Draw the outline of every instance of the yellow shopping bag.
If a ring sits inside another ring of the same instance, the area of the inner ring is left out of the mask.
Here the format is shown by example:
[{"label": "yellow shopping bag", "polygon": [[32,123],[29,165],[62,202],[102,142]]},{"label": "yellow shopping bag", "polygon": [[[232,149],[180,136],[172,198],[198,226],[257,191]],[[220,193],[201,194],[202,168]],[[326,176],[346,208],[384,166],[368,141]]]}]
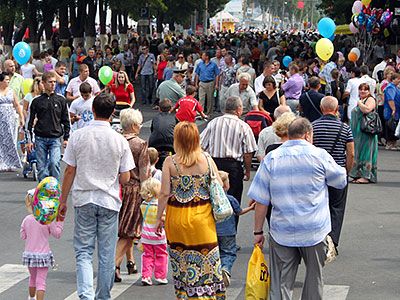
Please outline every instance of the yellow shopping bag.
[{"label": "yellow shopping bag", "polygon": [[254,249],[251,257],[249,261],[247,275],[246,283],[245,300],[266,300],[268,299],[270,284],[270,278],[267,263],[260,247],[257,244]]}]

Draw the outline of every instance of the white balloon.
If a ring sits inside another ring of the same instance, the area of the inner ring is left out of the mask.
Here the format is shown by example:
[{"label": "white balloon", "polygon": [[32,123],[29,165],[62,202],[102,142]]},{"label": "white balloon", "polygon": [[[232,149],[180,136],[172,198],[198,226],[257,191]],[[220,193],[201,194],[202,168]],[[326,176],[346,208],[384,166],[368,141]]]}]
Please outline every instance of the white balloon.
[{"label": "white balloon", "polygon": [[350,52],[352,52],[356,54],[359,59],[361,54],[361,53],[359,49],[355,47],[353,48],[352,48]]}]

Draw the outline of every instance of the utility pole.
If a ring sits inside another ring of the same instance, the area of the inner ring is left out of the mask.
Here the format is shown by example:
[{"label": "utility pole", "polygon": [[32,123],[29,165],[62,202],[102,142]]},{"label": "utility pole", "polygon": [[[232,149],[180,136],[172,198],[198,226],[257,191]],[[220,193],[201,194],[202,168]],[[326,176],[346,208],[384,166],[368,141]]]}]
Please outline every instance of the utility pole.
[{"label": "utility pole", "polygon": [[205,0],[205,6],[204,19],[203,26],[204,34],[206,37],[208,30],[207,32],[208,24],[208,0]]}]

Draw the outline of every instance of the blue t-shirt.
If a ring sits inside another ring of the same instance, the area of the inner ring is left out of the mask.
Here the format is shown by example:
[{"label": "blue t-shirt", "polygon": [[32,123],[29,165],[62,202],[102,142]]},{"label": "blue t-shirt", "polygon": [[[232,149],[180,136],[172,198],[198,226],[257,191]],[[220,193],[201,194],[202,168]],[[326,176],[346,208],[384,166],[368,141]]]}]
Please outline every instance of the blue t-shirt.
[{"label": "blue t-shirt", "polygon": [[233,196],[229,195],[227,195],[228,198],[232,207],[234,213],[231,217],[224,221],[216,224],[217,236],[229,236],[236,235],[236,227],[235,216],[240,214],[242,210],[238,201]]},{"label": "blue t-shirt", "polygon": [[390,101],[394,100],[396,109],[395,116],[395,120],[399,120],[400,116],[400,90],[392,83],[390,83],[386,88],[384,91],[384,117],[385,121],[390,119],[392,114],[392,110],[389,105],[389,99]]},{"label": "blue t-shirt", "polygon": [[199,77],[200,82],[206,82],[215,80],[219,73],[220,72],[218,67],[215,63],[211,61],[207,64],[206,65],[204,61],[201,61],[198,65],[196,69],[196,73]]}]

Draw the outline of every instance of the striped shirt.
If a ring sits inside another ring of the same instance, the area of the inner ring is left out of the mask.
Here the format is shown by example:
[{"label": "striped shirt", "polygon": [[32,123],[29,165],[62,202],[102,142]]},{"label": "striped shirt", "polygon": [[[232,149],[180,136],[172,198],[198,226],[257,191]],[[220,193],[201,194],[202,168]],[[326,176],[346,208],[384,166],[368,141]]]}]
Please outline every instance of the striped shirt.
[{"label": "striped shirt", "polygon": [[226,114],[216,118],[209,122],[207,126],[200,135],[202,148],[215,158],[232,158],[238,161],[243,161],[243,155],[246,153],[251,153],[257,151],[257,145],[252,131],[249,125],[243,121],[237,116],[232,114]]},{"label": "striped shirt", "polygon": [[335,145],[334,144],[337,138],[342,122],[332,115],[325,115],[320,118],[312,123],[313,127],[313,144],[317,147],[325,149],[334,158],[335,162],[341,166],[346,167],[346,149],[347,143],[353,142],[353,138],[351,129],[348,125],[343,123],[343,127],[340,134],[338,139]]},{"label": "striped shirt", "polygon": [[155,245],[166,244],[166,238],[165,233],[163,228],[161,234],[156,233],[157,228],[156,227],[157,216],[158,204],[158,199],[153,199],[149,202],[143,202],[140,206],[141,211],[143,218],[143,223],[141,237],[141,243],[146,244]]},{"label": "striped shirt", "polygon": [[289,140],[277,149],[269,153],[262,162],[255,176],[248,192],[248,196],[255,201],[264,205],[272,205],[270,229],[270,234],[275,241],[281,245],[291,247],[306,247],[313,246],[322,241],[331,230],[331,225],[328,201],[328,185],[340,189],[346,187],[346,170],[335,163],[333,159],[324,149],[318,148],[304,140]]}]

